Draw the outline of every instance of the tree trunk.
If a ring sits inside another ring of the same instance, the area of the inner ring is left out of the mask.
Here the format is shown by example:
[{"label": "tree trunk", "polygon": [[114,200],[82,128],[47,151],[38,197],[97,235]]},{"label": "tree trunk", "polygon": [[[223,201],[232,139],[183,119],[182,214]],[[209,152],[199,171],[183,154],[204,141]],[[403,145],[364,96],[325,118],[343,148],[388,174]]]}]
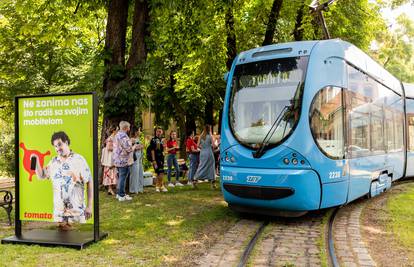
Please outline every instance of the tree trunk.
[{"label": "tree trunk", "polygon": [[[112,125],[118,125],[120,120],[125,120],[129,122],[133,125],[135,121],[135,103],[129,103],[123,106],[119,106],[118,104],[116,91],[123,90],[130,90],[132,94],[133,89],[137,86],[138,81],[134,81],[130,79],[132,70],[139,65],[145,62],[147,55],[147,50],[145,42],[145,38],[149,35],[148,27],[149,19],[149,9],[147,0],[136,0],[135,3],[133,18],[132,39],[128,62],[125,63],[127,24],[129,0],[113,0],[109,2],[108,13],[108,18],[106,32],[105,50],[110,56],[104,61],[106,70],[104,80],[104,114],[101,137],[101,144],[103,144],[105,134],[108,128]],[[122,89],[116,87],[122,83]]]},{"label": "tree trunk", "polygon": [[302,22],[304,13],[303,12],[305,7],[303,3],[298,9],[297,12],[296,18],[295,27],[293,31],[294,40],[297,41],[302,41],[303,39],[303,35]]},{"label": "tree trunk", "polygon": [[187,131],[186,134],[188,137],[188,133],[194,132],[196,134],[197,129],[196,125],[196,121],[195,117],[188,113],[186,115],[186,120],[185,124],[186,130]]},{"label": "tree trunk", "polygon": [[136,0],[135,2],[133,22],[132,41],[129,57],[126,68],[129,72],[133,68],[145,62],[147,55],[147,47],[145,42],[145,38],[149,37],[149,8],[147,0]]},{"label": "tree trunk", "polygon": [[214,109],[213,111],[214,106],[213,105],[213,101],[209,95],[208,97],[205,108],[205,118],[204,120],[205,124],[208,124],[212,126],[214,125],[214,120],[213,115]]},{"label": "tree trunk", "polygon": [[[226,13],[225,21],[227,37],[227,58],[226,63],[227,71],[230,71],[233,62],[237,55],[237,46],[235,30],[234,24],[233,5],[233,0],[230,0],[229,3]],[[219,123],[218,121],[219,127],[218,131],[220,134],[221,130],[221,126],[223,114],[223,107],[221,107],[219,113]],[[224,104],[225,92],[226,88],[224,88],[221,92],[220,97],[221,97],[223,101],[222,101]]]},{"label": "tree trunk", "polygon": [[134,81],[130,79],[132,70],[140,64],[145,62],[147,54],[147,49],[145,43],[145,39],[148,35],[149,9],[147,0],[136,0],[134,10],[133,19],[132,40],[128,62],[125,64],[126,44],[127,20],[128,16],[129,0],[110,0],[108,7],[108,17],[106,29],[105,50],[108,55],[104,61],[105,71],[103,84],[104,100],[104,110],[101,135],[101,147],[103,147],[107,130],[112,126],[118,126],[121,120],[129,121],[134,126],[135,118],[135,103],[129,103],[122,105],[118,104],[126,101],[119,101],[118,96],[126,94],[119,94],[119,91],[124,90],[128,91],[127,94],[135,94],[134,89],[137,85],[138,81]]},{"label": "tree trunk", "polygon": [[109,56],[105,58],[104,63],[105,69],[104,84],[103,89],[106,96],[109,91],[114,89],[116,85],[123,77],[119,77],[118,75],[114,75],[113,71],[122,69],[125,65],[126,34],[127,28],[128,6],[128,0],[113,0],[109,2],[108,11],[108,17],[106,29],[105,51]]},{"label": "tree trunk", "polygon": [[[105,47],[105,51],[108,55],[104,61],[105,70],[103,82],[104,102],[104,107],[110,105],[109,101],[111,97],[111,93],[116,87],[123,75],[118,76],[113,73],[116,70],[121,70],[121,73],[125,65],[126,34],[127,28],[128,6],[128,0],[113,0],[109,2],[108,9],[108,18],[106,28]],[[101,136],[100,148],[102,148],[107,135],[107,131],[111,125],[118,125],[121,118],[117,117],[113,117],[104,109]]]},{"label": "tree trunk", "polygon": [[[177,66],[174,66],[170,68],[170,84],[169,91],[170,101],[177,115],[176,114],[175,118],[177,122],[178,129],[178,133],[180,138],[180,157],[185,159],[186,157],[185,145],[186,133],[186,122],[185,118],[186,112],[184,108],[182,107],[181,102],[176,93],[175,90],[176,78],[175,80],[174,74],[178,68]],[[170,58],[171,61],[174,62],[174,58]]]},{"label": "tree trunk", "polygon": [[227,59],[226,64],[228,72],[229,71],[235,58],[237,55],[236,37],[234,24],[233,5],[233,0],[230,0],[228,8],[226,13],[225,20],[226,30],[227,36],[226,41],[227,39]]},{"label": "tree trunk", "polygon": [[284,0],[274,0],[271,11],[269,15],[269,18],[267,26],[264,40],[262,44],[262,46],[269,45],[273,43],[274,34],[275,34],[277,20],[278,20],[283,1]]}]

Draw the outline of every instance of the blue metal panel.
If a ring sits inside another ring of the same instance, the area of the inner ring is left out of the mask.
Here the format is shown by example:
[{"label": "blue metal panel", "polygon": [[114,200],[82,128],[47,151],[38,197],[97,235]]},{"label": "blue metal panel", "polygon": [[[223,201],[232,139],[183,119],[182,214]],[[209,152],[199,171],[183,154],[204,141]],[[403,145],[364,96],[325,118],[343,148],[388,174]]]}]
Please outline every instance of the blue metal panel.
[{"label": "blue metal panel", "polygon": [[[311,170],[274,169],[246,168],[231,167],[221,167],[222,187],[224,198],[227,202],[231,204],[255,206],[281,210],[302,211],[319,209],[321,193],[321,187],[319,179],[316,173]],[[226,191],[223,187],[223,183],[228,183],[240,185],[269,186],[294,189],[294,194],[285,198],[274,200],[265,200],[241,198],[233,195]],[[253,183],[248,181],[247,176],[261,177]]]},{"label": "blue metal panel", "polygon": [[348,181],[345,180],[340,182],[323,184],[322,189],[322,196],[321,209],[345,204],[347,200],[347,195]]}]

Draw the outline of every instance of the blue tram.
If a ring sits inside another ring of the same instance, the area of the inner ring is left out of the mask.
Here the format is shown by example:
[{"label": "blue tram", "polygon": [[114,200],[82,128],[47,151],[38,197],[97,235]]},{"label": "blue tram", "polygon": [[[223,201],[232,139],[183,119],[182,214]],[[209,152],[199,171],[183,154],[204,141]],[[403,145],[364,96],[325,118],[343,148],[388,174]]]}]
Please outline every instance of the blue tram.
[{"label": "blue tram", "polygon": [[269,214],[283,212],[296,214],[345,204],[366,195],[373,197],[389,189],[394,181],[406,176],[414,176],[414,86],[403,84],[358,48],[344,40],[332,40],[293,42],[262,47],[239,53],[228,75],[221,134],[221,185],[225,201],[235,210]]}]

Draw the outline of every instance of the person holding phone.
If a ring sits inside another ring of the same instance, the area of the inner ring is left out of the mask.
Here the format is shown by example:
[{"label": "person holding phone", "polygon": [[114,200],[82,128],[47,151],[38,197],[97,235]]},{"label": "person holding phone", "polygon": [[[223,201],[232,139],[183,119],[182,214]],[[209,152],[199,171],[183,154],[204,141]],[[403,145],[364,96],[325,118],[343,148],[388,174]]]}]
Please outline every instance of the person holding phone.
[{"label": "person holding phone", "polygon": [[[167,171],[168,187],[180,186],[184,186],[179,181],[180,169],[177,160],[176,154],[179,149],[179,147],[177,141],[177,132],[175,131],[171,131],[169,136],[169,140],[167,142],[167,146],[166,150],[168,154],[167,159],[167,165],[168,169]],[[176,180],[175,186],[171,181],[171,178],[172,166],[174,165]]]},{"label": "person holding phone", "polygon": [[[53,217],[55,222],[58,222],[61,230],[70,230],[73,222],[85,223],[87,219],[91,218],[92,214],[93,194],[93,181],[90,169],[84,157],[72,151],[69,146],[71,141],[65,132],[61,131],[54,133],[51,138],[51,144],[54,146],[57,156],[52,158],[45,168],[41,167],[37,155],[32,155],[32,161],[35,166],[35,172],[39,179],[51,179],[53,187]],[[87,204],[85,204],[85,199],[84,194],[86,185],[87,191]]]}]

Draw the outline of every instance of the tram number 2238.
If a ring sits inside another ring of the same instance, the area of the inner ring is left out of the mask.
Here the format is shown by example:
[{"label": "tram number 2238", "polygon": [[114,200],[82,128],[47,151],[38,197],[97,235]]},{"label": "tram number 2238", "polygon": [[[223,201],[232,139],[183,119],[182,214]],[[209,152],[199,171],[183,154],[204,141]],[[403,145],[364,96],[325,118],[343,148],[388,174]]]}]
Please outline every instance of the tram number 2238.
[{"label": "tram number 2238", "polygon": [[329,172],[329,179],[331,179],[340,178],[341,176],[341,175],[340,171],[333,171]]}]

